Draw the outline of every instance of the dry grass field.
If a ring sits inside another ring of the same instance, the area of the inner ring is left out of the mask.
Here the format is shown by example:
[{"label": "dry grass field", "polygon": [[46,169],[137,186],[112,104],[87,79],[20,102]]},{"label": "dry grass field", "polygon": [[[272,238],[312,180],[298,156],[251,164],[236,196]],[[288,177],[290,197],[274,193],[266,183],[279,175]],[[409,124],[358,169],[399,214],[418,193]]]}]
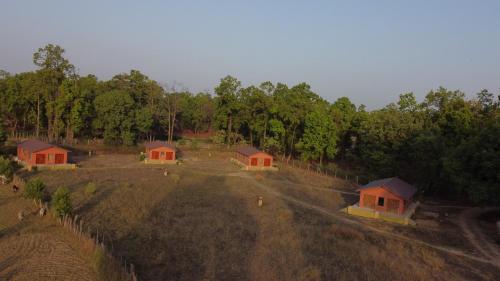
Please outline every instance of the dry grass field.
[{"label": "dry grass field", "polygon": [[[0,281],[23,280],[27,281],[38,280],[101,280],[100,276],[93,257],[90,252],[82,247],[79,241],[49,217],[40,218],[33,202],[22,199],[5,188],[0,186]],[[22,222],[18,220],[17,215],[20,210],[24,210],[26,217]]]},{"label": "dry grass field", "polygon": [[[42,179],[51,191],[62,185],[70,188],[75,212],[92,228],[103,235],[105,243],[116,254],[135,264],[140,280],[285,280],[499,280],[500,268],[481,257],[461,234],[451,214],[449,219],[410,227],[406,227],[350,217],[338,210],[356,201],[352,184],[288,169],[277,172],[246,172],[229,162],[230,153],[203,150],[183,152],[182,165],[146,165],[139,162],[137,154],[98,154],[92,157],[79,156],[79,169],[68,171],[42,171],[33,173],[29,177]],[[91,260],[81,253],[77,241],[71,241],[61,229],[35,216],[19,224],[15,215],[21,206],[28,208],[31,203],[2,190],[0,194],[0,280],[26,280],[31,272],[26,268],[38,260],[39,280],[92,280],[100,278]],[[87,183],[95,183],[96,191],[93,195],[85,191]],[[46,260],[41,260],[31,253],[54,253]],[[259,196],[263,196],[263,206],[259,207],[256,202]],[[5,208],[14,209],[6,214]],[[45,278],[52,272],[53,278]]]}]

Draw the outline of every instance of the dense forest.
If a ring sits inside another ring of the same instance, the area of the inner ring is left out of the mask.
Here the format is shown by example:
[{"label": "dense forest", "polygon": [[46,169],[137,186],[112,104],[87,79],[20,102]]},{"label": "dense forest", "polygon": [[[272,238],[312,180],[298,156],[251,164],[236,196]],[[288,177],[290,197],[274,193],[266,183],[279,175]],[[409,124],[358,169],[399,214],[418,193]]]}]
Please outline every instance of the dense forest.
[{"label": "dense forest", "polygon": [[119,74],[106,81],[100,81],[95,75],[79,76],[73,65],[64,57],[64,48],[50,44],[34,52],[33,61],[37,67],[36,71],[13,74],[0,70],[0,139],[5,139],[5,135],[22,132],[46,137],[53,142],[62,138],[70,142],[74,139],[103,139],[105,143],[113,145],[132,145],[148,139],[164,139],[172,142],[183,131],[201,132],[214,131],[213,141],[226,144],[247,143],[257,146],[275,155],[315,162],[321,165],[337,163],[376,177],[399,176],[417,185],[422,194],[443,196],[444,198],[465,200],[478,204],[500,204],[500,96],[483,89],[472,99],[466,99],[463,92],[441,88],[430,91],[422,102],[418,102],[412,92],[401,94],[398,101],[378,110],[369,111],[362,105],[357,106],[344,96],[331,103],[314,93],[307,83],[290,86],[280,83],[265,82],[255,86],[243,87],[240,81],[230,76],[223,78],[215,88],[213,93],[192,93],[162,86],[137,70]]}]

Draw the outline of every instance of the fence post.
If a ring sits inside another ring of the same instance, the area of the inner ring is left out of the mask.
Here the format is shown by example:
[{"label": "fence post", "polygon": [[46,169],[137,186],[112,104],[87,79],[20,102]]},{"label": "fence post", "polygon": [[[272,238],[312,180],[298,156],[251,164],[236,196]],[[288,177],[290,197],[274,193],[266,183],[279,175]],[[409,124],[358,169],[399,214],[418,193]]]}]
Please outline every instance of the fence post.
[{"label": "fence post", "polygon": [[357,175],[356,178],[356,184],[359,184],[358,177]]}]

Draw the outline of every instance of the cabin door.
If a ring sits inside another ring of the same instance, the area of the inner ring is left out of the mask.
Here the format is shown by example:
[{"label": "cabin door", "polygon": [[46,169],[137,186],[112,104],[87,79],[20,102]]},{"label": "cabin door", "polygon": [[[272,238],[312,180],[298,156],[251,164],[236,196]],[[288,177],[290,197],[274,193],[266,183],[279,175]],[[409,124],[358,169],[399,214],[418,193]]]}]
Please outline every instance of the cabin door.
[{"label": "cabin door", "polygon": [[64,154],[55,154],[55,164],[63,164],[64,162]]},{"label": "cabin door", "polygon": [[173,152],[166,152],[166,160],[173,160]]},{"label": "cabin door", "polygon": [[398,213],[399,211],[400,200],[394,199],[388,199],[387,207],[387,211],[390,212],[394,213]]},{"label": "cabin door", "polygon": [[157,160],[159,159],[159,152],[157,151],[152,151],[152,159]]},{"label": "cabin door", "polygon": [[45,164],[46,160],[44,159],[46,159],[45,154],[36,154],[36,156],[35,163],[38,164]]},{"label": "cabin door", "polygon": [[251,166],[257,166],[258,162],[258,159],[256,158],[251,158]]}]

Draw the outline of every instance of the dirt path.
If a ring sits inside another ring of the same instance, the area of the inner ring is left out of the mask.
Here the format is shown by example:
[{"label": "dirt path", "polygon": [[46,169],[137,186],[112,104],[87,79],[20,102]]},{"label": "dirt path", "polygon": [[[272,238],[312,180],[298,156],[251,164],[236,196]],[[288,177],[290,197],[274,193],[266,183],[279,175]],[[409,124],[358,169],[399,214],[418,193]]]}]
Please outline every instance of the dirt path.
[{"label": "dirt path", "polygon": [[489,259],[494,262],[496,266],[500,267],[500,254],[498,246],[489,241],[477,224],[478,224],[477,218],[482,214],[488,212],[492,211],[499,210],[500,208],[484,208],[482,209],[477,207],[464,210],[459,217],[459,224],[461,228],[465,235],[474,247],[485,257]]},{"label": "dirt path", "polygon": [[466,258],[480,262],[491,264],[499,268],[500,266],[495,260],[488,257],[484,258],[468,254],[460,250],[432,244],[426,242],[383,230],[370,226],[349,218],[340,213],[330,211],[324,208],[292,198],[277,191],[259,182],[248,174],[242,173],[234,173],[230,176],[239,176],[251,180],[255,185],[280,198],[289,202],[334,218],[345,223],[366,229],[385,236],[431,248],[446,253]]}]

